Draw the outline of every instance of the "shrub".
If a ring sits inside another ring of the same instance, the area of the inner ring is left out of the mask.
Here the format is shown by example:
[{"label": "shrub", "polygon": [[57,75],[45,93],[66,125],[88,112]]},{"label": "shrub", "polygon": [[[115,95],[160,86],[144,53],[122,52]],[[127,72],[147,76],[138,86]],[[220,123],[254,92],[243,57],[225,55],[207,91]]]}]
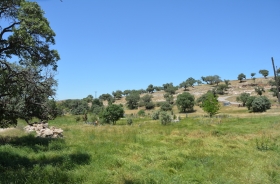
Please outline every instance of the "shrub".
[{"label": "shrub", "polygon": [[170,123],[171,121],[171,117],[168,113],[163,111],[163,112],[160,113],[160,120],[162,125],[166,125]]},{"label": "shrub", "polygon": [[100,106],[93,104],[91,108],[91,112],[96,115],[100,114],[102,112],[103,108],[104,107]]},{"label": "shrub", "polygon": [[77,122],[81,121],[81,117],[80,116],[76,116],[75,121],[76,119],[76,123]]},{"label": "shrub", "polygon": [[271,136],[262,135],[262,137],[258,139],[256,139],[256,148],[261,151],[264,151],[273,150],[277,148],[277,144],[276,144],[275,140],[273,140]]},{"label": "shrub", "polygon": [[247,106],[248,110],[251,110],[252,104],[252,103],[256,97],[254,96],[249,96],[246,101],[246,108]]},{"label": "shrub", "polygon": [[147,102],[145,105],[146,109],[153,109],[155,106],[156,105],[152,102]]},{"label": "shrub", "polygon": [[128,118],[127,120],[127,124],[130,125],[132,125],[133,121],[132,118]]},{"label": "shrub", "polygon": [[95,115],[93,115],[90,119],[91,122],[94,122],[98,120],[98,117]]},{"label": "shrub", "polygon": [[164,104],[166,102],[157,102],[156,105],[157,107],[161,107],[163,103]]},{"label": "shrub", "polygon": [[142,108],[141,110],[139,110],[137,114],[140,116],[145,116],[145,112]]},{"label": "shrub", "polygon": [[87,107],[80,105],[75,108],[71,110],[71,113],[74,115],[80,115],[84,114],[85,111],[87,111]]},{"label": "shrub", "polygon": [[158,120],[159,118],[160,112],[158,111],[154,112],[152,115],[152,119],[154,120]]},{"label": "shrub", "polygon": [[266,109],[270,109],[271,107],[271,103],[267,97],[265,96],[261,96],[260,99],[261,97],[264,101],[264,104],[266,108]]},{"label": "shrub", "polygon": [[271,105],[271,104],[267,97],[263,96],[261,96],[256,98],[255,98],[252,103],[252,111],[255,112],[263,112],[267,110],[268,109],[270,109]]},{"label": "shrub", "polygon": [[171,111],[172,109],[172,105],[170,103],[166,102],[164,102],[163,104],[162,102],[161,109],[163,111]]},{"label": "shrub", "polygon": [[250,94],[246,93],[241,93],[240,96],[236,97],[236,101],[238,101],[242,102],[242,105],[245,106],[246,104],[246,102],[250,96]]},{"label": "shrub", "polygon": [[255,92],[259,95],[261,96],[263,92],[265,92],[264,88],[263,87],[259,87],[259,86],[255,88]]}]

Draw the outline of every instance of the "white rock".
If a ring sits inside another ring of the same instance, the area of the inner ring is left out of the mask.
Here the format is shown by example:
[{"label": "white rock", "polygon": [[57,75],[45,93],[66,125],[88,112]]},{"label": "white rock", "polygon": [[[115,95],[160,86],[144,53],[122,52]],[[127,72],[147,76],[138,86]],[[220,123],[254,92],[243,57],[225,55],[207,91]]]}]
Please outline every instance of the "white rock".
[{"label": "white rock", "polygon": [[43,126],[43,128],[48,128],[48,123],[45,123],[41,126]]},{"label": "white rock", "polygon": [[52,135],[53,135],[53,131],[50,129],[44,129],[46,130],[42,133],[47,136]]},{"label": "white rock", "polygon": [[63,133],[63,130],[60,128],[58,129],[53,130],[54,133],[59,133],[57,134]]}]

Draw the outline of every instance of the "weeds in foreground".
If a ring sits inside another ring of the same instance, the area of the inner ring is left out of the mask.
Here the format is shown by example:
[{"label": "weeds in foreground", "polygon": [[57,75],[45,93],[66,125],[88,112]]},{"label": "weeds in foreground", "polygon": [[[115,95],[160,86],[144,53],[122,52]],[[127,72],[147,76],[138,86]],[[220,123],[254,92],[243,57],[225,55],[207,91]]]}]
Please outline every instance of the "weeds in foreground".
[{"label": "weeds in foreground", "polygon": [[270,135],[266,135],[264,132],[261,137],[256,139],[256,148],[261,151],[276,150],[278,147],[277,143],[277,139],[276,138],[272,138],[272,136]]},{"label": "weeds in foreground", "polygon": [[162,126],[160,120],[148,120],[144,118],[133,119],[133,124],[128,126],[126,119],[122,119],[114,126],[110,125],[96,126],[76,122],[74,117],[65,117],[59,118],[50,124],[64,129],[64,139],[44,139],[36,138],[32,135],[23,134],[19,136],[13,134],[0,137],[1,144],[0,149],[0,183],[134,183],[266,183],[280,183],[280,152],[278,148],[279,143],[280,117],[259,117],[246,118],[220,117],[211,119],[206,117],[184,118],[178,123],[171,123],[166,126]]}]

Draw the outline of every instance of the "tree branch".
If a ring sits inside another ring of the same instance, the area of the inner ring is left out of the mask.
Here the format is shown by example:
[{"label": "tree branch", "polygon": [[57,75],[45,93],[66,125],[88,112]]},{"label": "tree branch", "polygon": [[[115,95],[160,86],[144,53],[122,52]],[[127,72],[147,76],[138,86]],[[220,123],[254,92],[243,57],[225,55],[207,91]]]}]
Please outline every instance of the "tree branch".
[{"label": "tree branch", "polygon": [[4,33],[8,32],[12,32],[12,29],[11,28],[16,25],[20,24],[20,22],[14,22],[14,23],[7,27],[2,30],[0,34],[0,39],[3,40],[2,38],[4,34]]}]

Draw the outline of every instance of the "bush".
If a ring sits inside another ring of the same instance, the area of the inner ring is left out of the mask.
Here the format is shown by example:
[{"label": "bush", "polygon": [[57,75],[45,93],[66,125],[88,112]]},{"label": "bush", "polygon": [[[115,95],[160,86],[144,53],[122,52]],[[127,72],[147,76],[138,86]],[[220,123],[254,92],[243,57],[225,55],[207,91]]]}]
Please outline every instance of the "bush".
[{"label": "bush", "polygon": [[248,110],[251,110],[252,104],[252,103],[256,97],[254,96],[249,96],[246,101],[246,108],[247,106]]},{"label": "bush", "polygon": [[92,104],[91,111],[92,113],[96,115],[100,114],[102,112],[103,108],[104,107],[100,106],[94,104],[93,106]]},{"label": "bush", "polygon": [[172,105],[170,103],[166,102],[164,102],[163,104],[162,102],[161,109],[163,111],[171,111],[172,109]]},{"label": "bush", "polygon": [[145,112],[142,108],[141,110],[139,110],[137,114],[140,116],[145,116]]},{"label": "bush", "polygon": [[165,102],[157,102],[156,105],[157,107],[161,107]]},{"label": "bush", "polygon": [[165,113],[164,111],[160,113],[160,120],[162,125],[166,125],[170,123],[172,119],[170,115],[166,112]]},{"label": "bush", "polygon": [[130,125],[132,125],[133,121],[132,118],[128,118],[127,120],[127,124]]},{"label": "bush", "polygon": [[94,122],[98,120],[98,117],[94,114],[90,119],[91,122]]},{"label": "bush", "polygon": [[75,119],[77,123],[78,122],[81,121],[81,117],[79,116],[78,115]]},{"label": "bush", "polygon": [[270,109],[271,105],[271,104],[267,97],[263,96],[261,96],[256,98],[255,98],[252,103],[252,111],[255,112],[263,112],[267,110],[268,109]]},{"label": "bush", "polygon": [[80,115],[84,114],[85,111],[87,111],[87,107],[80,105],[75,108],[71,110],[71,113],[74,115]]},{"label": "bush", "polygon": [[153,109],[155,106],[156,105],[152,102],[148,102],[145,104],[145,108],[148,109]]},{"label": "bush", "polygon": [[152,115],[152,119],[154,120],[158,120],[159,118],[160,112],[158,111],[154,112]]}]

